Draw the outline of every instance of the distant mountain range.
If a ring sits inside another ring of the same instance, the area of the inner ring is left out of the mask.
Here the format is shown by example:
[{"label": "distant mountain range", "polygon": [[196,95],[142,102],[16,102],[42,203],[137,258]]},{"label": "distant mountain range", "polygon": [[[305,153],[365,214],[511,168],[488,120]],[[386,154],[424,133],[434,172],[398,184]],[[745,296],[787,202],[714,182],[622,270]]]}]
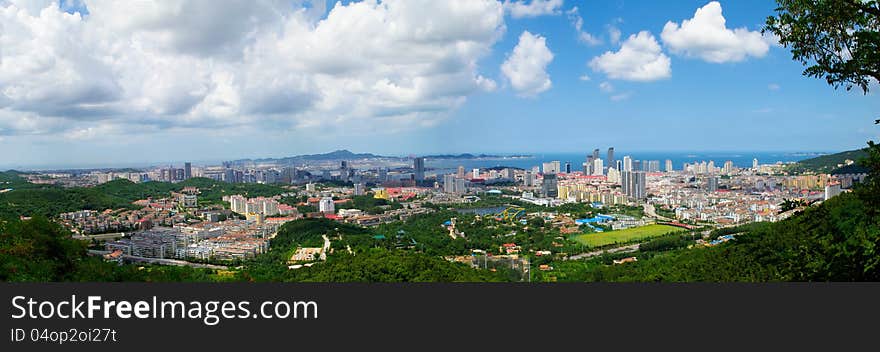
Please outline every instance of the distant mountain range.
[{"label": "distant mountain range", "polygon": [[[345,160],[368,159],[409,159],[405,157],[384,156],[370,153],[355,153],[344,149],[322,154],[314,154],[277,158],[242,159],[231,161],[231,163],[236,164],[251,163],[255,162],[260,163],[272,163],[287,164],[300,163],[306,161],[328,161]],[[449,154],[427,155],[422,157],[429,159],[474,159],[497,158],[514,158],[531,157],[527,155],[516,155],[506,156],[483,154],[477,154],[464,153],[460,154]]]},{"label": "distant mountain range", "polygon": [[344,160],[365,159],[388,158],[384,156],[368,153],[354,153],[348,150],[337,150],[332,152],[320,154],[313,154],[293,156],[289,157],[277,158],[242,159],[231,161],[231,163],[236,164],[256,162],[264,163],[269,162],[284,164],[296,163],[306,161],[325,161]]},{"label": "distant mountain range", "polygon": [[363,159],[382,158],[386,158],[383,156],[370,153],[354,153],[348,150],[342,150],[337,150],[332,152],[321,154],[317,154],[303,155],[292,157],[293,158],[307,160],[333,160],[356,159]]},{"label": "distant mountain range", "polygon": [[[800,161],[788,167],[789,172],[801,173],[804,172],[827,173],[833,173],[844,167],[846,171],[853,172],[858,172],[860,171],[867,172],[867,169],[857,164],[860,159],[867,157],[867,152],[864,148],[832,154],[824,155]],[[851,160],[857,163],[851,165],[846,165],[846,160]]]}]

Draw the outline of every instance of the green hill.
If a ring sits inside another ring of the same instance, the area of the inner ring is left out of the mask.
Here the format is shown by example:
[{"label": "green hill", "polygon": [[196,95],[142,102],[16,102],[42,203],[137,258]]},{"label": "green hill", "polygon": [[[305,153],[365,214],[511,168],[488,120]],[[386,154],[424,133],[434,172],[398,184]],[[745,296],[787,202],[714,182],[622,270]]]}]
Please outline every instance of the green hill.
[{"label": "green hill", "polygon": [[200,204],[219,203],[224,195],[242,194],[249,197],[272,196],[284,193],[288,190],[276,185],[256,184],[234,184],[203,178],[193,178],[180,183],[152,182],[136,183],[123,179],[115,180],[93,187],[84,187],[64,188],[54,185],[42,185],[32,184],[12,172],[0,173],[0,189],[12,188],[12,191],[0,193],[0,219],[13,219],[22,216],[43,216],[51,218],[61,213],[86,209],[91,210],[102,210],[110,208],[135,208],[132,202],[149,197],[168,197],[171,191],[179,191],[186,187],[196,187],[200,189],[199,200]]},{"label": "green hill", "polygon": [[831,154],[803,160],[788,167],[788,172],[799,173],[809,172],[820,173],[829,173],[845,165],[846,160],[852,160],[857,162],[867,156],[866,149],[857,149],[859,150],[854,150]]},{"label": "green hill", "polygon": [[10,188],[14,189],[29,188],[39,187],[37,185],[31,184],[24,178],[20,175],[25,175],[18,171],[12,170],[8,170],[10,171],[0,172],[0,189],[5,189]]}]

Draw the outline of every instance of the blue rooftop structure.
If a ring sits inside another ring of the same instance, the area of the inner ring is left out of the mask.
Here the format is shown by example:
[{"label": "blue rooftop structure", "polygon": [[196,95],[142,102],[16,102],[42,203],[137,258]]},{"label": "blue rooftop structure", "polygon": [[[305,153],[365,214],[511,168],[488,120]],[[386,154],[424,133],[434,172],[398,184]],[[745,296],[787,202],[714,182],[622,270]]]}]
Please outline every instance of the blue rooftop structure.
[{"label": "blue rooftop structure", "polygon": [[614,218],[613,217],[608,215],[599,214],[592,218],[581,219],[577,219],[576,218],[575,223],[579,225],[583,224],[594,223],[600,223],[612,220],[614,220]]},{"label": "blue rooftop structure", "polygon": [[729,241],[733,239],[734,239],[734,235],[726,235],[722,236],[719,236],[717,239],[710,242],[711,245],[715,245]]}]

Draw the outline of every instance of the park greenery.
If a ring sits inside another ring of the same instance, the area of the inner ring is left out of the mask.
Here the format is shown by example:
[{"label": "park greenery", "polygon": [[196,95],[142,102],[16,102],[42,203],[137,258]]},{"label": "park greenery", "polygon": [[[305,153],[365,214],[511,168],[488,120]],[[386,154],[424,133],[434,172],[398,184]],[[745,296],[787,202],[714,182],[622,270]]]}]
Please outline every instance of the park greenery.
[{"label": "park greenery", "polygon": [[601,247],[616,244],[622,244],[631,243],[682,231],[681,228],[666,225],[654,224],[644,226],[620,230],[596,233],[583,234],[572,236],[571,239],[575,241],[591,247]]},{"label": "park greenery", "polygon": [[387,210],[403,208],[398,202],[390,202],[386,199],[376,198],[371,195],[357,195],[351,197],[349,201],[338,205],[336,208],[341,209],[358,209],[370,214],[380,214]]},{"label": "park greenery", "polygon": [[[272,240],[269,252],[244,263],[244,269],[237,273],[236,279],[247,281],[322,281],[345,282],[353,281],[380,282],[423,281],[499,281],[500,278],[488,272],[476,270],[462,264],[451,263],[441,258],[420,253],[390,249],[380,246],[381,240],[375,239],[370,231],[359,226],[344,224],[321,218],[312,218],[286,223]],[[294,270],[288,269],[288,263],[294,250],[299,247],[320,247],[324,234],[335,239],[333,250],[339,254],[328,256],[328,261]],[[355,248],[350,255],[344,248],[349,245]]]}]

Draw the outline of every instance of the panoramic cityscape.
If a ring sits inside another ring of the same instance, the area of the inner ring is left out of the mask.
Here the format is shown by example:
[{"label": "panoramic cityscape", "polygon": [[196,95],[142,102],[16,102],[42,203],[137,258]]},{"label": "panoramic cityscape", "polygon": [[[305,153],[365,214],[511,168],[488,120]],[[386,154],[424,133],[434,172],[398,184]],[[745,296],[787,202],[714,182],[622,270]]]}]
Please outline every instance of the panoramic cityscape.
[{"label": "panoramic cityscape", "polygon": [[[393,157],[339,150],[324,154],[294,156],[280,159],[236,160],[213,165],[180,164],[138,169],[87,169],[32,171],[6,175],[30,187],[49,185],[64,189],[103,188],[109,193],[141,193],[144,197],[116,207],[81,209],[49,215],[77,239],[91,242],[89,253],[117,263],[177,265],[230,271],[229,266],[264,255],[285,224],[330,221],[369,233],[360,240],[331,232],[303,240],[287,250],[289,271],[314,266],[341,251],[349,256],[369,246],[414,251],[442,252],[444,259],[480,269],[490,262],[511,272],[506,275],[517,280],[558,280],[554,267],[557,261],[581,260],[608,255],[616,265],[636,260],[641,245],[690,235],[683,248],[711,247],[734,239],[741,231],[724,231],[753,223],[781,221],[815,203],[821,203],[850,190],[867,179],[869,171],[847,157],[829,165],[832,171],[802,170],[799,162],[752,159],[748,166],[729,160],[697,160],[676,165],[672,160],[637,160],[610,147],[586,153],[578,160],[542,160],[530,155],[503,156],[480,154]],[[407,229],[415,222],[434,226],[410,235]],[[809,161],[808,152],[785,157]],[[505,162],[523,165],[534,163],[531,167],[505,166]],[[444,166],[455,162],[462,164],[453,170]],[[28,220],[32,214],[20,214],[20,220]],[[457,249],[444,249],[452,243],[459,243]],[[535,239],[551,235],[552,241]]]},{"label": "panoramic cityscape", "polygon": [[878,205],[878,110],[880,4],[876,1],[757,1],[589,2],[555,0],[359,1],[150,2],[0,0],[0,171],[0,281],[289,282],[598,282],[879,281],[880,273]]}]

